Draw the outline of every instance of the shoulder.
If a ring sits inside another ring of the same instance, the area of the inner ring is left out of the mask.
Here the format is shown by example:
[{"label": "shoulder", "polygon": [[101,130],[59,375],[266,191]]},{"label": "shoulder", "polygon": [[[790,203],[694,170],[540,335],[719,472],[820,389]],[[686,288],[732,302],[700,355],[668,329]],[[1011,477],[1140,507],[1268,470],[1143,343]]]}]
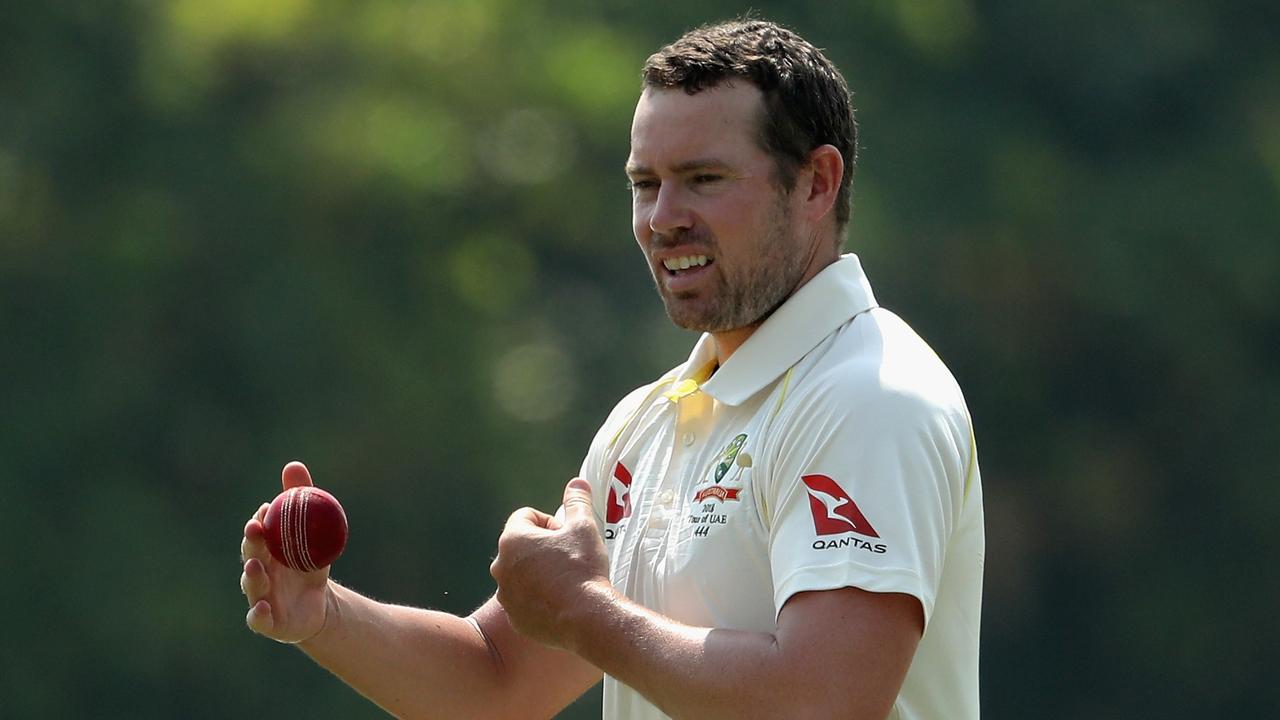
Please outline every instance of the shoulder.
[{"label": "shoulder", "polygon": [[632,431],[646,408],[651,405],[654,397],[665,387],[669,386],[675,375],[670,373],[661,378],[636,388],[629,392],[614,406],[588,446],[579,474],[583,478],[592,484],[594,491],[595,510],[602,528],[606,517],[605,501],[609,494],[607,485],[620,448],[625,446],[627,431]]},{"label": "shoulder", "polygon": [[887,431],[942,425],[967,431],[969,423],[963,394],[953,375],[934,351],[911,327],[895,314],[882,308],[875,308],[852,319],[796,367],[798,376],[787,405],[791,422],[816,413],[827,420],[850,424],[861,432],[880,434]]},{"label": "shoulder", "polygon": [[678,367],[653,381],[635,388],[622,397],[613,407],[597,432],[590,449],[595,452],[602,452],[616,440],[619,435],[623,433],[636,416],[643,411],[646,405],[652,401],[654,396],[671,383],[680,368]]},{"label": "shoulder", "polygon": [[941,497],[938,508],[950,508],[949,518],[959,509],[975,459],[972,427],[961,391],[952,374],[924,340],[895,314],[878,308],[855,317],[796,365],[789,395],[785,396],[762,455],[775,477],[774,493],[795,492],[795,480],[811,472],[844,479],[854,484],[845,489],[884,499],[886,506],[869,505],[882,515],[893,511],[893,507],[918,507],[909,497]]},{"label": "shoulder", "polygon": [[624,424],[636,413],[642,410],[645,404],[652,401],[653,396],[670,384],[676,373],[673,371],[653,381],[635,388],[622,397],[615,405],[602,426],[602,430]]}]

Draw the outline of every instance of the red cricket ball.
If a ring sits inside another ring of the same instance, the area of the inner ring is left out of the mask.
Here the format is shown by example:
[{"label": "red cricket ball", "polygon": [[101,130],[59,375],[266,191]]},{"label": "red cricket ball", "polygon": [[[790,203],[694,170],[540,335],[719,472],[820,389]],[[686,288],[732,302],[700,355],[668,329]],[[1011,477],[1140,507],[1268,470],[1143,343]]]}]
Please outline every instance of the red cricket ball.
[{"label": "red cricket ball", "polygon": [[295,570],[306,572],[312,572],[332,564],[342,553],[348,537],[348,526],[344,510],[336,498],[327,492],[313,486],[297,486],[284,491],[273,500],[263,521],[266,543],[271,554],[276,560]]}]

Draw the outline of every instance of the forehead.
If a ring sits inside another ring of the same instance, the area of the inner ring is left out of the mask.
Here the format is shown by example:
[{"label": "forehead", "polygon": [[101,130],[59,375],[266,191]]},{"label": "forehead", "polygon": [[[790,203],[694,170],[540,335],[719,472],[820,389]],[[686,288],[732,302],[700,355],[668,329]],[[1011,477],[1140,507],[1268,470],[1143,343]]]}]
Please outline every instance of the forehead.
[{"label": "forehead", "polygon": [[638,101],[631,132],[631,156],[627,165],[659,169],[695,158],[712,157],[745,162],[764,153],[759,146],[758,138],[763,99],[761,92],[750,82],[721,83],[690,96],[682,89],[646,88]]}]

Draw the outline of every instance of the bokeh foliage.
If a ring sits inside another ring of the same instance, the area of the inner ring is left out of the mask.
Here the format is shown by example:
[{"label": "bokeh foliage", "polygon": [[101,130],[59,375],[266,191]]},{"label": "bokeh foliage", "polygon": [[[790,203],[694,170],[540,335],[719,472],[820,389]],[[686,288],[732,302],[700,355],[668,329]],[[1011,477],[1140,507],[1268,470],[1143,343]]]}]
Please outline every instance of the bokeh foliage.
[{"label": "bokeh foliage", "polygon": [[[236,584],[238,530],[254,508],[274,494],[281,464],[301,457],[348,508],[353,540],[335,575],[378,598],[466,612],[492,591],[485,568],[505,515],[521,503],[552,507],[596,426],[618,396],[681,360],[692,337],[668,327],[631,239],[621,167],[643,57],[693,24],[740,14],[742,5],[709,0],[676,4],[413,0],[198,0],[84,2],[0,3],[0,474],[6,635],[0,654],[0,716],[19,717],[379,717],[378,711],[296,653],[249,634]],[[904,314],[946,358],[966,389],[977,424],[986,486],[989,538],[983,660],[983,714],[991,718],[1267,717],[1280,709],[1274,676],[1280,474],[1270,447],[1280,429],[1280,8],[1269,2],[870,0],[839,4],[803,0],[754,6],[825,47],[855,88],[863,137],[849,247],[862,255],[882,303]],[[591,695],[563,716],[599,716]]]}]

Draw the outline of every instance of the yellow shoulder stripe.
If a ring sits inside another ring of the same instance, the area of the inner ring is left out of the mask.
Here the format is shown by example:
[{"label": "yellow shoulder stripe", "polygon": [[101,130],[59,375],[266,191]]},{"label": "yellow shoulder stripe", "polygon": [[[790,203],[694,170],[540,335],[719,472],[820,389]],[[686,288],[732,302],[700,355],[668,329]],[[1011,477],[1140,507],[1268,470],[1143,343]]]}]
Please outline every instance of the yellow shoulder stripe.
[{"label": "yellow shoulder stripe", "polygon": [[967,470],[964,483],[963,502],[967,504],[972,482],[973,473],[976,466],[976,437],[971,418],[969,418],[970,426],[970,450]]},{"label": "yellow shoulder stripe", "polygon": [[774,408],[770,420],[772,421],[780,411],[789,389],[789,385],[794,369],[793,365],[787,372],[784,378],[782,389]]},{"label": "yellow shoulder stripe", "polygon": [[674,381],[674,376],[666,376],[656,382],[640,403],[633,409],[626,422],[622,423],[609,442],[607,449],[612,449],[625,430],[631,426],[635,419],[652,401],[656,393],[664,387]]}]

